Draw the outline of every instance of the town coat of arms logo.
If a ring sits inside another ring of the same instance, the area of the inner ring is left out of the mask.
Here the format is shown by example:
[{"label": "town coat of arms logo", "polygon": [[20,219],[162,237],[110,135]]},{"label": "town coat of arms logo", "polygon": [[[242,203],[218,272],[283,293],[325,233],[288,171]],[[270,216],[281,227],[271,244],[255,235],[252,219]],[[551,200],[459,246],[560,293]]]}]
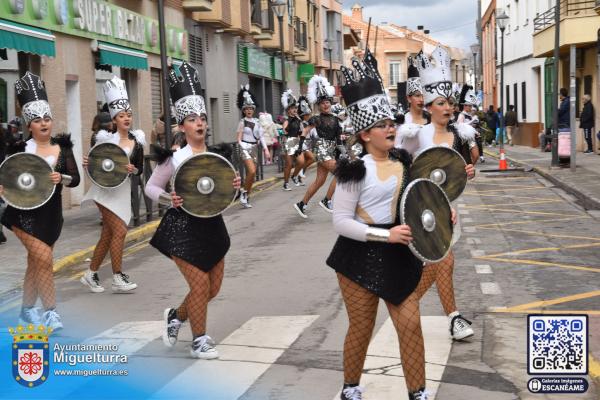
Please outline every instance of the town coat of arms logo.
[{"label": "town coat of arms logo", "polygon": [[33,388],[40,385],[48,379],[50,368],[49,345],[48,338],[53,330],[42,325],[37,327],[31,324],[26,327],[20,325],[16,328],[9,328],[9,332],[13,336],[12,353],[12,371],[14,380],[25,387]]}]

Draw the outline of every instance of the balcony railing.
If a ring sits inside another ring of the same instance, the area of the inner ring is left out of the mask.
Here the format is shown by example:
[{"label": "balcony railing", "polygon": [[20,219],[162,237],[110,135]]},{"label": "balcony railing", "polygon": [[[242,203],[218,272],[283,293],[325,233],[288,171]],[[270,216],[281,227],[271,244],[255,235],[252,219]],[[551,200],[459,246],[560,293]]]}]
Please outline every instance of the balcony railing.
[{"label": "balcony railing", "polygon": [[294,17],[293,23],[294,37],[294,47],[304,50],[307,48],[308,41],[307,30],[307,24],[298,17]]},{"label": "balcony railing", "polygon": [[[594,9],[600,5],[600,0],[562,0],[560,3],[560,14],[561,20],[567,18],[590,15],[596,15]],[[534,18],[534,32],[541,31],[555,24],[556,8],[553,7]]]},{"label": "balcony railing", "polygon": [[266,9],[262,9],[261,12],[261,21],[262,29],[263,31],[274,32],[275,28],[275,17],[273,11],[271,7],[267,7]]}]

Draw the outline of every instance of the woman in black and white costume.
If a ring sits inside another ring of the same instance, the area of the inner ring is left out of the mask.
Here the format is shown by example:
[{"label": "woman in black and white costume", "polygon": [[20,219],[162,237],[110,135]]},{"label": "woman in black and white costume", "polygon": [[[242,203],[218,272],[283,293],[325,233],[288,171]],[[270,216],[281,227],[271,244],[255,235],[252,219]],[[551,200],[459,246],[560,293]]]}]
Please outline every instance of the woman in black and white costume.
[{"label": "woman in black and white costume", "polygon": [[[2,224],[12,231],[22,243],[27,252],[27,267],[24,278],[22,307],[20,315],[20,324],[37,326],[42,324],[55,330],[61,329],[63,325],[60,316],[56,310],[56,301],[53,270],[53,247],[60,235],[63,225],[62,202],[61,194],[63,186],[76,187],[80,181],[80,176],[72,151],[73,144],[70,139],[70,135],[51,137],[53,121],[44,84],[40,77],[28,72],[15,83],[16,95],[21,106],[24,124],[30,132],[31,138],[25,142],[21,141],[9,143],[7,155],[23,152],[35,154],[45,159],[54,171],[50,175],[50,179],[56,187],[53,195],[45,204],[32,210],[20,210],[9,205],[2,217]],[[35,306],[39,297],[43,306],[43,312]],[[0,185],[0,196],[4,190]]]},{"label": "woman in black and white costume", "polygon": [[403,137],[400,133],[400,130],[404,124],[413,124],[423,126],[430,123],[430,116],[424,107],[424,101],[423,90],[418,70],[414,64],[414,59],[410,56],[408,62],[406,89],[406,98],[409,106],[408,110],[401,119],[403,122],[397,126],[398,134],[396,138],[396,147],[401,147],[401,141]]},{"label": "woman in black and white costume", "polygon": [[[342,131],[337,117],[331,113],[331,109],[333,97],[335,90],[324,76],[315,75],[309,80],[307,95],[308,100],[313,104],[317,104],[319,108],[319,114],[310,118],[300,139],[301,146],[309,135],[314,141],[313,148],[318,166],[316,179],[307,189],[303,199],[299,202],[294,204],[294,207],[300,216],[304,218],[308,218],[307,211],[308,202],[325,182],[329,173],[333,173],[336,165],[337,151],[337,145]],[[322,202],[326,208],[330,207],[328,199],[324,198]]]},{"label": "woman in black and white costume", "polygon": [[[443,47],[437,47],[432,54],[435,64],[421,52],[416,59],[423,91],[425,104],[431,117],[431,123],[423,126],[416,124],[404,124],[398,132],[402,136],[400,148],[406,150],[415,157],[423,151],[434,146],[446,146],[452,148],[461,154],[467,164],[465,168],[468,178],[472,179],[475,175],[474,161],[479,157],[475,140],[475,130],[468,124],[448,124],[454,113],[450,100],[453,96],[449,55]],[[442,306],[449,319],[449,328],[452,339],[461,340],[474,335],[470,322],[463,317],[457,309],[455,299],[453,281],[454,256],[451,250],[445,259],[430,266],[437,270],[436,285]],[[454,228],[453,245],[458,240],[460,233],[460,223]]]},{"label": "woman in black and white costume", "polygon": [[399,224],[398,203],[408,183],[408,172],[411,162],[411,156],[404,150],[394,150],[396,129],[389,103],[377,78],[379,74],[375,62],[352,60],[356,73],[341,67],[347,84],[342,87],[342,94],[359,141],[365,147],[365,156],[352,162],[348,157],[340,159],[336,174],[338,184],[335,193],[333,219],[334,229],[340,235],[326,263],[335,270],[349,319],[349,325],[344,344],[344,383],[341,395],[341,400],[361,400],[363,389],[359,385],[369,343],[375,323],[380,298],[384,300],[398,335],[403,369],[410,400],[423,400],[427,398],[425,387],[425,351],[420,319],[419,300],[435,279],[435,269],[431,266],[423,267],[422,262],[415,257],[407,246],[412,239],[410,226]]},{"label": "woman in black and white costume", "polygon": [[[109,250],[110,252],[112,271],[112,281],[111,285],[113,292],[118,293],[128,292],[137,288],[137,284],[130,281],[129,276],[122,272],[122,264],[124,245],[128,227],[132,215],[131,206],[131,185],[128,181],[115,188],[103,188],[93,184],[84,197],[83,202],[93,201],[97,205],[102,217],[102,227],[101,234],[94,251],[89,268],[80,279],[81,283],[88,287],[94,293],[104,292],[104,288],[100,283],[98,271]],[[144,147],[146,143],[144,131],[132,129],[133,117],[124,81],[115,76],[103,86],[105,98],[115,127],[115,132],[99,131],[95,138],[96,143],[112,143],[121,147],[129,157],[128,172],[139,176],[143,171]],[[83,166],[87,167],[87,156],[83,156]]]},{"label": "woman in black and white costume", "polygon": [[[302,146],[301,151],[304,160],[302,168],[295,168],[291,178],[296,186],[305,186],[305,173],[306,169],[315,162],[315,157],[312,151],[312,140],[309,135],[305,139]],[[312,109],[308,100],[305,96],[300,96],[298,100],[298,114],[302,122],[302,127],[303,133],[305,128],[309,125],[309,121],[312,116]]]},{"label": "woman in black and white costume", "polygon": [[459,108],[462,108],[460,113],[457,118],[457,123],[461,124],[464,123],[470,125],[476,129],[476,141],[479,153],[479,161],[483,163],[485,159],[483,155],[483,145],[480,134],[477,130],[479,126],[479,119],[477,115],[474,115],[474,107],[477,107],[479,102],[474,91],[470,85],[464,85],[462,88],[459,99]]},{"label": "woman in black and white costume", "polygon": [[[163,254],[173,260],[188,283],[190,290],[180,306],[176,308],[167,308],[164,312],[165,326],[162,337],[165,346],[172,347],[176,344],[180,325],[189,318],[193,337],[193,341],[190,353],[193,358],[212,359],[219,357],[213,341],[206,333],[206,323],[208,302],[217,295],[220,289],[224,272],[224,258],[230,246],[230,240],[222,215],[209,218],[201,218],[193,216],[179,208],[184,202],[175,192],[167,193],[165,189],[172,178],[178,166],[193,155],[210,151],[220,153],[230,159],[232,150],[224,146],[208,147],[206,143],[207,121],[206,110],[197,71],[185,61],[179,68],[178,72],[171,70],[169,75],[170,93],[175,106],[177,122],[180,130],[185,133],[186,144],[180,149],[175,151],[154,147],[158,164],[147,184],[145,190],[146,195],[153,200],[169,207],[150,243]],[[236,177],[232,183],[235,188],[240,188],[240,178]]]},{"label": "woman in black and white costume", "polygon": [[241,155],[245,165],[244,187],[241,191],[240,202],[244,208],[253,208],[249,201],[249,197],[255,178],[258,159],[258,144],[260,141],[266,161],[270,161],[270,154],[264,137],[264,133],[258,119],[254,117],[257,105],[254,96],[249,90],[249,85],[244,85],[241,89],[238,94],[237,104],[242,112],[243,116],[238,126],[237,133],[237,141],[241,150]]},{"label": "woman in black and white costume", "polygon": [[[304,160],[304,155],[300,150],[300,136],[303,130],[303,121],[298,115],[298,102],[290,88],[282,94],[281,101],[283,107],[287,114],[287,117],[283,124],[284,138],[283,149],[285,160],[283,190],[288,191],[292,189],[289,186],[289,181],[292,170],[292,166],[295,157],[295,171],[299,171],[303,168]],[[298,182],[296,177],[294,183]]]}]

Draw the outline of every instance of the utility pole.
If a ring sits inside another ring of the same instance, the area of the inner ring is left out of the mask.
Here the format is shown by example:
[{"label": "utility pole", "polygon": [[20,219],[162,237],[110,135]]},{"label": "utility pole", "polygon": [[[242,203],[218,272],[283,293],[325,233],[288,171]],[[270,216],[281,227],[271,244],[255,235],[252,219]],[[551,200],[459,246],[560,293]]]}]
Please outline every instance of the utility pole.
[{"label": "utility pole", "polygon": [[572,172],[576,172],[576,45],[571,44],[570,49],[570,94],[569,92],[570,100],[570,169]]},{"label": "utility pole", "polygon": [[551,103],[553,106],[553,117],[552,140],[551,145],[552,153],[551,166],[557,167],[559,165],[558,150],[558,108],[557,103],[559,87],[559,73],[560,51],[560,1],[556,1],[555,12],[555,26],[554,24],[555,32],[554,54],[553,77],[553,96]]},{"label": "utility pole", "polygon": [[168,80],[168,68],[166,44],[166,33],[164,17],[164,0],[158,0],[157,2],[159,22],[160,48],[160,53],[162,76],[162,104],[164,123],[166,148],[171,149],[172,140],[171,129],[170,96]]}]

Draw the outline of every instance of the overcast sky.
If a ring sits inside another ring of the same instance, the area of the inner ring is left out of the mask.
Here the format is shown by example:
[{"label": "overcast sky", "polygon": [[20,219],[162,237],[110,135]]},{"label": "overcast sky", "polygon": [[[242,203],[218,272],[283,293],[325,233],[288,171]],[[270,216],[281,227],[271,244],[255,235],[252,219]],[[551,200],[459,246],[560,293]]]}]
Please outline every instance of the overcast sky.
[{"label": "overcast sky", "polygon": [[373,23],[386,22],[416,30],[417,25],[423,25],[431,31],[431,37],[447,45],[458,47],[468,50],[469,46],[476,42],[475,29],[475,23],[477,15],[477,0],[343,0],[344,13],[349,14],[352,6],[357,2],[363,6],[363,18],[367,21],[370,16]]}]

